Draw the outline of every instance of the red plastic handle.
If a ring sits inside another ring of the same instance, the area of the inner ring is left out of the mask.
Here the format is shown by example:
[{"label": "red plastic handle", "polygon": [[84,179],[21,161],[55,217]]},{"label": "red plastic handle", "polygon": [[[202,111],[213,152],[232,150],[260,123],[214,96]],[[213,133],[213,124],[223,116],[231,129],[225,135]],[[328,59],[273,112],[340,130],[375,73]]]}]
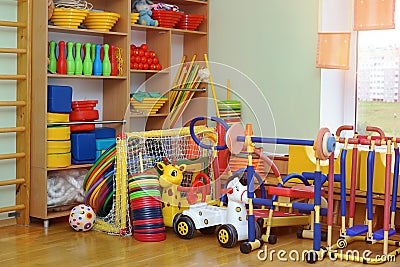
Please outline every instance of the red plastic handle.
[{"label": "red plastic handle", "polygon": [[367,130],[365,131],[376,132],[380,135],[381,139],[385,139],[385,135],[383,131],[378,127],[372,126],[367,126],[366,129]]},{"label": "red plastic handle", "polygon": [[352,130],[355,128],[351,125],[342,125],[344,126],[340,126],[336,131],[336,136],[339,137],[342,131],[348,130]]}]

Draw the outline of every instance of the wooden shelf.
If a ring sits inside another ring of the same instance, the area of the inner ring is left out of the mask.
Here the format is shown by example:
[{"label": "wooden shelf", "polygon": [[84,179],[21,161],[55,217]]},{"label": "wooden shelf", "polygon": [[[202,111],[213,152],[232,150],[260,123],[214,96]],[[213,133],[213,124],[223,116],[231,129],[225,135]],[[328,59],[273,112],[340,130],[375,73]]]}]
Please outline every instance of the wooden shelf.
[{"label": "wooden shelf", "polygon": [[[65,168],[47,168],[47,131],[48,93],[47,88],[49,83],[57,85],[59,84],[72,86],[73,92],[73,100],[96,99],[102,99],[100,109],[102,122],[108,122],[116,131],[118,135],[123,129],[123,123],[110,123],[117,118],[124,118],[129,102],[130,74],[129,70],[130,6],[131,1],[119,1],[95,0],[94,8],[119,13],[120,17],[112,31],[108,32],[85,29],[73,29],[48,25],[47,3],[37,0],[33,6],[32,27],[33,34],[32,39],[32,62],[34,62],[32,70],[32,95],[31,146],[34,157],[31,157],[31,192],[32,197],[30,214],[31,218],[37,218],[45,220],[45,226],[49,219],[68,215],[70,210],[64,211],[58,211],[58,207],[50,208],[47,199],[48,195],[47,190],[49,173],[62,170],[72,170],[80,168],[90,169],[94,164],[74,164]],[[67,40],[71,42],[99,43],[113,45],[121,49],[122,63],[121,67],[124,72],[123,76],[106,76],[64,75],[48,72],[48,64],[49,40],[53,39],[56,43],[62,40]],[[62,208],[69,208],[65,204]]]},{"label": "wooden shelf", "polygon": [[148,26],[136,24],[132,24],[131,27],[132,30],[140,30],[144,31],[148,30],[161,31],[171,31],[172,33],[181,34],[190,34],[207,35],[207,32],[199,31],[181,30],[183,29],[170,28],[162,27]]},{"label": "wooden shelf", "polygon": [[115,79],[120,80],[127,79],[127,77],[125,76],[96,76],[76,75],[72,75],[54,74],[47,74],[47,77],[50,78],[61,78],[80,79]]},{"label": "wooden shelf", "polygon": [[130,69],[130,72],[133,73],[153,73],[164,74],[168,74],[171,73],[167,70],[159,70],[161,71],[155,70],[144,70]]},{"label": "wooden shelf", "polygon": [[86,168],[90,168],[94,165],[92,164],[80,164],[78,165],[71,165],[67,167],[61,168],[47,168],[47,171],[55,171],[66,170],[73,169]]},{"label": "wooden shelf", "polygon": [[92,30],[86,29],[79,29],[81,28],[76,29],[70,28],[66,28],[58,26],[48,25],[48,31],[51,32],[67,33],[71,34],[75,34],[93,36],[93,35],[100,36],[108,36],[106,35],[113,36],[127,36],[127,33],[119,32],[118,32],[108,31],[110,32]]}]

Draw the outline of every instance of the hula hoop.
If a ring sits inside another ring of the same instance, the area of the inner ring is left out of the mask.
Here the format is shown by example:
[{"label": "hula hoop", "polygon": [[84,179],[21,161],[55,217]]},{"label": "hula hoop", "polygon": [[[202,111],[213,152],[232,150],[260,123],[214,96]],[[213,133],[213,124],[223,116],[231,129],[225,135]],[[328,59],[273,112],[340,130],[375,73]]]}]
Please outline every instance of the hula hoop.
[{"label": "hula hoop", "polygon": [[93,182],[113,165],[115,160],[115,154],[113,155],[111,155],[110,158],[108,158],[104,165],[99,165],[95,173],[89,178],[88,182],[87,187],[90,187]]},{"label": "hula hoop", "polygon": [[113,190],[108,196],[104,202],[103,207],[102,205],[101,212],[103,216],[105,216],[109,213],[112,208],[112,204],[114,203],[110,202],[112,203],[109,203],[115,193],[115,190]]},{"label": "hula hoop", "polygon": [[100,156],[89,170],[85,177],[83,184],[85,189],[87,187],[87,183],[89,178],[95,169],[99,166],[103,164],[103,162],[104,158],[108,156],[111,153],[115,154],[116,148],[116,146],[112,147],[111,147],[108,149]]}]

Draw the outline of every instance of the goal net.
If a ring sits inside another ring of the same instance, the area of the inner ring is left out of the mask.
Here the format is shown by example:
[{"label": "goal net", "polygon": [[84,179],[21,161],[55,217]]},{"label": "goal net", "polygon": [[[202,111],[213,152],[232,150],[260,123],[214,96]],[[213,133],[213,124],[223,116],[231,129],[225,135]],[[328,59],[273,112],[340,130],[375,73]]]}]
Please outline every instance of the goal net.
[{"label": "goal net", "polygon": [[[112,197],[112,203],[108,208],[103,206],[107,204],[101,199],[101,194],[99,194],[100,202],[93,198],[92,205],[96,205],[97,202],[104,205],[100,207],[95,207],[95,210],[107,210],[107,214],[102,214],[98,215],[94,227],[95,230],[106,232],[110,234],[121,235],[132,235],[132,221],[129,203],[129,189],[128,182],[130,177],[136,176],[141,173],[153,172],[157,173],[156,166],[158,162],[168,162],[176,164],[186,164],[188,167],[183,174],[182,186],[190,186],[193,176],[199,172],[207,173],[213,182],[213,166],[212,162],[215,155],[215,151],[200,148],[193,140],[190,135],[190,129],[187,127],[175,129],[138,132],[130,132],[126,133],[117,139],[115,155],[113,167],[108,167],[114,169],[112,177],[112,194],[110,194],[110,200]],[[217,138],[216,134],[213,128],[208,128],[204,126],[196,126],[194,130],[197,137],[202,143],[207,144],[215,145]],[[92,192],[96,191],[85,187],[85,192]],[[185,192],[181,192],[179,197],[184,197]],[[105,181],[101,186],[108,186]],[[213,188],[214,184],[210,186]]]}]

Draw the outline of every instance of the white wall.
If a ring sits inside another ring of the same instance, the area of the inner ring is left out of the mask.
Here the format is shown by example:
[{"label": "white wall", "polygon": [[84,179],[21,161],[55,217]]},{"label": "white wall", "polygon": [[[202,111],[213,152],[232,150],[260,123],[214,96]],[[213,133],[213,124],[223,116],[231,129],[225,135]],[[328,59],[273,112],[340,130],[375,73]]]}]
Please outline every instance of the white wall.
[{"label": "white wall", "polygon": [[[1,20],[10,21],[16,21],[17,15],[17,1],[13,0],[0,0],[0,16]],[[7,48],[16,48],[16,30],[8,27],[0,27],[0,47]],[[0,101],[16,101],[16,81],[0,81]],[[0,54],[0,74],[16,74],[16,56],[9,54]],[[16,115],[15,108],[5,107],[0,107],[0,128],[5,127],[16,127]],[[11,134],[0,134],[0,154],[11,153],[16,153],[15,133]],[[15,205],[15,186],[4,186],[0,188],[0,207],[12,206]],[[0,180],[4,180],[15,179],[15,159],[11,160],[4,160],[0,161]],[[0,215],[0,220],[9,217],[4,213]]]},{"label": "white wall", "polygon": [[[255,104],[263,100],[255,88],[249,88],[235,81],[232,82],[232,89],[236,88],[240,94],[250,107],[246,107],[242,117],[245,123],[258,123],[249,115],[251,106],[260,124],[260,133],[264,136],[268,136],[276,130],[276,137],[284,138],[314,139],[320,126],[320,106],[321,90],[320,69],[315,68],[318,25],[318,0],[274,0],[256,1],[256,5],[248,12],[242,7],[243,1],[235,0],[210,0],[210,7],[209,52],[211,60],[228,65],[248,76],[258,87],[270,106],[274,121],[268,120],[269,110],[267,105],[259,107]],[[224,76],[225,72],[219,73],[212,70],[213,77],[222,84],[226,84],[226,79],[235,79],[235,76]],[[225,99],[225,92],[220,90],[219,95],[221,99]]]}]

